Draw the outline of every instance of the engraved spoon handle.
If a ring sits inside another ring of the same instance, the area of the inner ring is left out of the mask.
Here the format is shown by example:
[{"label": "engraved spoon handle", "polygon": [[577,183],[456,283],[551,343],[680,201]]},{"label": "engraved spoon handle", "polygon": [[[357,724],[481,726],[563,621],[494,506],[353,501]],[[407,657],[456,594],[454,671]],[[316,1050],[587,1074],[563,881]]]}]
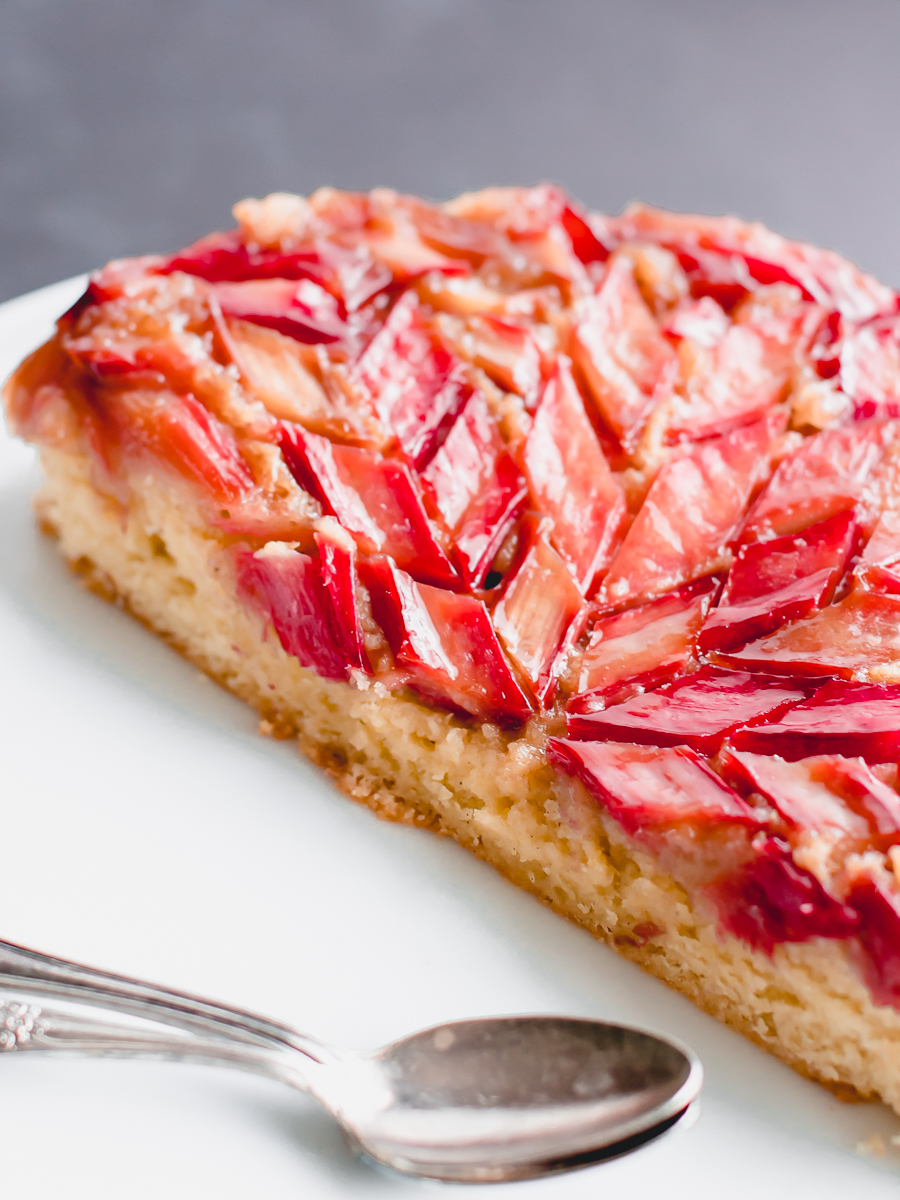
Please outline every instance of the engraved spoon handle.
[{"label": "engraved spoon handle", "polygon": [[0,1007],[0,1050],[22,1048],[70,1053],[178,1058],[236,1066],[273,1075],[295,1086],[319,1092],[318,1077],[341,1060],[336,1051],[281,1023],[236,1008],[44,954],[0,940],[0,988],[10,999]]},{"label": "engraved spoon handle", "polygon": [[265,1075],[302,1088],[306,1088],[306,1080],[295,1068],[295,1056],[223,1039],[208,1039],[153,1021],[124,1017],[106,1010],[90,1009],[96,1016],[77,1010],[83,1006],[80,1000],[67,1007],[63,1001],[47,1004],[38,996],[25,994],[18,988],[15,997],[0,997],[0,1055],[12,1052],[36,1052],[85,1057],[143,1058],[233,1067]]}]

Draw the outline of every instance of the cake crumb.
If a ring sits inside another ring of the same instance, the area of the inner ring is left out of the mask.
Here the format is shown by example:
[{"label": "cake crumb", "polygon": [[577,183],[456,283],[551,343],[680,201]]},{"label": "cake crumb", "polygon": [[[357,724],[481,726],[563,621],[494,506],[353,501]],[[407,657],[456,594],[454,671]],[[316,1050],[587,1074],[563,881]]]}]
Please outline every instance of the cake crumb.
[{"label": "cake crumb", "polygon": [[[881,1133],[875,1133],[869,1138],[857,1143],[856,1148],[857,1153],[868,1156],[883,1156],[886,1152],[886,1148],[884,1138]],[[891,1138],[892,1142],[896,1142],[897,1138]]]},{"label": "cake crumb", "polygon": [[258,731],[261,736],[266,737],[270,737],[274,736],[275,730],[273,724],[269,721],[265,719],[261,719],[259,723]]}]

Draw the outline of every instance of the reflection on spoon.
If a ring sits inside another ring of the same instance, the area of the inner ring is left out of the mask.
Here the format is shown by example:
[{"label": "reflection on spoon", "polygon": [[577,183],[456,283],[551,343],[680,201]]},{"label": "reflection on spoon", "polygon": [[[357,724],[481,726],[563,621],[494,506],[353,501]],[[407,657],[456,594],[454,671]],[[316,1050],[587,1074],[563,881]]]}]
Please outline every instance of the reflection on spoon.
[{"label": "reflection on spoon", "polygon": [[368,1055],[327,1046],[280,1023],[243,1011],[0,942],[0,984],[10,997],[0,1003],[0,1049],[97,1056],[150,1057],[236,1067],[266,1075],[311,1093],[335,1116],[357,1147],[375,1160],[409,1174],[463,1182],[492,1182],[529,1178],[582,1166],[634,1150],[678,1123],[701,1090],[702,1066],[690,1050],[662,1037],[604,1022],[552,1016],[510,1016],[461,1021],[421,1031]]}]

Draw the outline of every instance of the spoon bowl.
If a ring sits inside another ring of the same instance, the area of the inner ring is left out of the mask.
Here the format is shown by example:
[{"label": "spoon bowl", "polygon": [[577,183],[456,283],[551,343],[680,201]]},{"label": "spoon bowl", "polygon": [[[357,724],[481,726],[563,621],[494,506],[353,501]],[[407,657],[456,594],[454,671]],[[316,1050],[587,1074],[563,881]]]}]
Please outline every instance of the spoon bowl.
[{"label": "spoon bowl", "polygon": [[332,1048],[286,1025],[242,1010],[0,941],[0,1048],[74,1055],[159,1058],[234,1067],[262,1074],[314,1094],[335,1117],[361,1151],[376,1161],[408,1174],[450,1181],[485,1183],[529,1178],[578,1167],[633,1150],[677,1124],[696,1098],[702,1083],[702,1066],[693,1052],[669,1039],[628,1027],[590,1020],[546,1015],[491,1017],[445,1024],[413,1034],[370,1054]]},{"label": "spoon bowl", "polygon": [[553,1016],[512,1016],[455,1022],[416,1033],[368,1057],[383,1083],[383,1105],[352,1131],[371,1156],[402,1171],[448,1180],[484,1182],[528,1178],[587,1164],[637,1146],[675,1124],[698,1094],[703,1070],[693,1053],[673,1042],[636,1029],[595,1021]]}]

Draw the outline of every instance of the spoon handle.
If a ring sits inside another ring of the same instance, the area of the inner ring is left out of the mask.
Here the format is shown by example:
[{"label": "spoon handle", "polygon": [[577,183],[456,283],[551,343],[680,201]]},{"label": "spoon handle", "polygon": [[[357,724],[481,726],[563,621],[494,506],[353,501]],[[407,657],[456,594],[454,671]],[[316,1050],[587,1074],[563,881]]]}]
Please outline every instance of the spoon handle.
[{"label": "spoon handle", "polygon": [[57,1052],[178,1058],[243,1067],[276,1076],[295,1086],[313,1090],[314,1077],[339,1060],[335,1051],[285,1025],[255,1014],[125,976],[112,974],[0,940],[0,1051],[19,1048],[53,1050]]},{"label": "spoon handle", "polygon": [[67,1005],[64,1000],[46,1003],[41,996],[24,994],[19,988],[12,999],[0,995],[0,1055],[16,1052],[38,1052],[84,1057],[144,1058],[234,1067],[277,1078],[294,1086],[305,1087],[305,1080],[295,1069],[294,1057],[225,1038],[204,1038],[158,1021],[125,1016],[107,1009],[90,1008],[91,1016],[84,1012],[82,999]]}]

